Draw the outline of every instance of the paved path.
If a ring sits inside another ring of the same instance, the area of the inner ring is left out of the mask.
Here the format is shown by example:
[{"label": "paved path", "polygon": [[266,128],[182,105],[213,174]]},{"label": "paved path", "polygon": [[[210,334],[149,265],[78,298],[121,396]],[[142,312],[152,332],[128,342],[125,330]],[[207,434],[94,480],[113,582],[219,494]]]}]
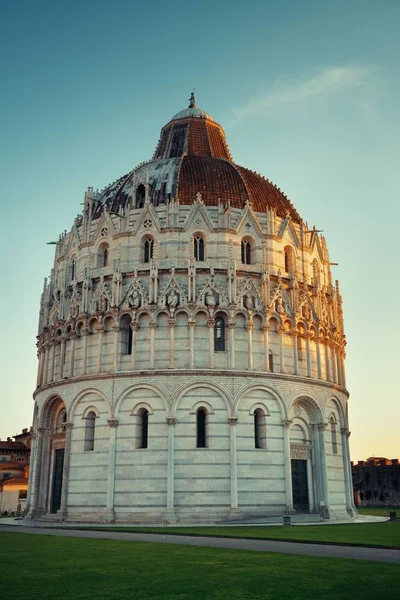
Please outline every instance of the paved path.
[{"label": "paved path", "polygon": [[381,549],[345,546],[300,543],[264,540],[186,536],[139,533],[131,533],[116,531],[95,531],[29,527],[17,527],[0,524],[0,532],[27,533],[39,535],[50,535],[66,537],[71,537],[118,540],[125,541],[157,542],[167,544],[177,544],[206,547],[225,548],[302,555],[357,559],[400,564],[400,550]]}]

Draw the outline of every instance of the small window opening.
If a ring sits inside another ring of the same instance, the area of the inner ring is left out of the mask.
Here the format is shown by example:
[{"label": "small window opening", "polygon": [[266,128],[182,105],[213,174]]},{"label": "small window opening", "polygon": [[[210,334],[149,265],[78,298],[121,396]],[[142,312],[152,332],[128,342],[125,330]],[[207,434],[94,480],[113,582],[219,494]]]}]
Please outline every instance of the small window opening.
[{"label": "small window opening", "polygon": [[149,413],[147,409],[141,408],[138,414],[138,448],[144,449],[148,449],[148,429]]},{"label": "small window opening", "polygon": [[332,450],[333,454],[337,454],[338,452],[337,442],[336,423],[331,418],[331,436]]},{"label": "small window opening", "polygon": [[259,408],[254,411],[254,441],[256,449],[262,449],[266,448],[266,418],[264,412]]},{"label": "small window opening", "polygon": [[243,264],[251,264],[251,245],[249,241],[244,239],[241,243],[241,260]]},{"label": "small window opening", "polygon": [[218,317],[215,319],[214,334],[214,349],[216,352],[225,351],[225,323],[223,317]]},{"label": "small window opening", "polygon": [[85,431],[84,450],[87,451],[94,451],[95,427],[95,423],[96,415],[94,411],[91,411],[87,414],[86,419]]},{"label": "small window opening", "polygon": [[71,262],[71,279],[73,282],[76,278],[76,261],[74,257]]},{"label": "small window opening", "polygon": [[152,258],[153,258],[154,244],[154,240],[152,239],[146,239],[144,243],[144,263],[149,263]]},{"label": "small window opening", "polygon": [[269,366],[268,364],[269,370],[270,372],[274,372],[274,362],[273,355],[272,351],[269,351],[268,362],[269,360]]},{"label": "small window opening", "polygon": [[301,361],[303,360],[303,340],[302,338],[298,336],[297,339],[297,348],[298,360]]},{"label": "small window opening", "polygon": [[206,432],[207,418],[207,414],[204,408],[199,408],[197,412],[197,439],[196,448],[207,448]]},{"label": "small window opening", "polygon": [[194,257],[196,261],[204,261],[204,239],[200,236],[196,236],[194,239]]},{"label": "small window opening", "polygon": [[137,187],[136,192],[136,208],[141,208],[144,206],[145,202],[145,194],[146,196],[145,190],[145,186],[142,184]]}]

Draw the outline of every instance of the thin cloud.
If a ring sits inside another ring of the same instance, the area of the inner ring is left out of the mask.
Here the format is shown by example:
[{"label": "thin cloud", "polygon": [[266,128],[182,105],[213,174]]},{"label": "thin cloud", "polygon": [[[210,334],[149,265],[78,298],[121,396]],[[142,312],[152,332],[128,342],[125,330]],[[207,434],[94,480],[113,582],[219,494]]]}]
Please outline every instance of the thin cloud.
[{"label": "thin cloud", "polygon": [[270,113],[276,109],[289,108],[297,108],[303,106],[313,98],[330,96],[334,93],[343,89],[360,87],[366,85],[370,69],[359,67],[345,67],[327,68],[321,71],[311,78],[305,81],[289,82],[279,82],[272,86],[260,97],[250,99],[244,106],[233,109],[234,116],[238,121]]}]

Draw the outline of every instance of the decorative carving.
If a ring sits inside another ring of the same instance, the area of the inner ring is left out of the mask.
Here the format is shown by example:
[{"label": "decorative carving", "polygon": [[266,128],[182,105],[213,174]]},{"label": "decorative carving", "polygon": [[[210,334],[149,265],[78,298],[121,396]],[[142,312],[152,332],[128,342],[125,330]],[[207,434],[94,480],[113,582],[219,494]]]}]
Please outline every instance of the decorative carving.
[{"label": "decorative carving", "polygon": [[229,425],[232,426],[236,426],[237,422],[238,422],[238,418],[236,417],[229,417],[228,420]]},{"label": "decorative carving", "polygon": [[311,455],[311,443],[298,443],[290,442],[290,448],[291,458],[299,460],[308,460]]},{"label": "decorative carving", "polygon": [[292,423],[292,421],[288,419],[283,419],[285,420],[282,420],[283,427],[286,428],[290,428]]},{"label": "decorative carving", "polygon": [[107,421],[108,425],[112,428],[116,428],[119,424],[119,421],[116,419],[108,419]]},{"label": "decorative carving", "polygon": [[300,417],[302,412],[302,410],[300,406],[298,405],[297,404],[294,408],[294,414],[296,417]]},{"label": "decorative carving", "polygon": [[177,419],[173,417],[167,417],[166,420],[166,422],[168,426],[172,426],[176,425],[177,421]]}]

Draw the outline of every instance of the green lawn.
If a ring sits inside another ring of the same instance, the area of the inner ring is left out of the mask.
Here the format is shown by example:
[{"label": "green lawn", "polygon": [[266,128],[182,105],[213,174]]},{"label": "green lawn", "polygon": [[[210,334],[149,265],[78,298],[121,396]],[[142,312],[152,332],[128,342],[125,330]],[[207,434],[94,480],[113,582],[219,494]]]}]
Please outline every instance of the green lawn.
[{"label": "green lawn", "polygon": [[[317,525],[284,527],[253,526],[234,527],[148,527],[115,527],[114,530],[139,533],[146,533],[219,537],[277,539],[291,541],[321,542],[340,544],[376,546],[400,547],[400,521],[393,523],[389,522],[366,524],[327,525],[321,526]],[[100,527],[83,527],[78,529],[85,529],[110,530]]]},{"label": "green lawn", "polygon": [[400,506],[388,506],[386,507],[361,507],[356,510],[361,514],[381,516],[389,516],[389,511],[396,511],[398,519],[400,519]]},{"label": "green lawn", "polygon": [[64,600],[191,600],[234,599],[287,600],[344,600],[388,598],[397,597],[400,575],[398,565],[339,559],[319,558],[225,549],[203,548],[147,543],[68,538],[0,532],[0,554],[3,566],[1,577],[1,598],[23,600],[53,600],[57,598]]}]

